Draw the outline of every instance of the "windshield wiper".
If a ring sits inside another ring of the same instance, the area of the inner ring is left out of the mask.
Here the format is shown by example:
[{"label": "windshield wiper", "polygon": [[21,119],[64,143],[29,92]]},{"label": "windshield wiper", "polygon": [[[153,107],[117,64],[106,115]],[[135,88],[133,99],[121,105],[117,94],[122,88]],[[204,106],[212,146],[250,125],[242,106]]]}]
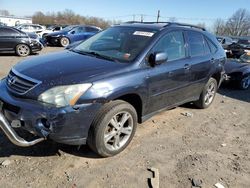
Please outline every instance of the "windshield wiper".
[{"label": "windshield wiper", "polygon": [[100,54],[96,52],[92,51],[84,51],[76,50],[72,49],[72,51],[73,51],[80,54],[87,55],[95,56],[95,57],[111,61],[118,62],[120,62],[114,58]]}]

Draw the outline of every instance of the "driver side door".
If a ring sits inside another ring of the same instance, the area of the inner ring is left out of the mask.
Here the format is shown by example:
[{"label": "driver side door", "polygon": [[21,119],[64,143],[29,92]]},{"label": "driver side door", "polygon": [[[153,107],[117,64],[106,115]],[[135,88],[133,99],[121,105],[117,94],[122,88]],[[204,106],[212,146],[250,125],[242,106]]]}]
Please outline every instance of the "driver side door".
[{"label": "driver side door", "polygon": [[187,92],[187,85],[189,84],[190,72],[190,64],[188,63],[187,52],[183,31],[179,30],[177,31],[173,31],[168,33],[160,39],[150,53],[165,52],[168,56],[167,62],[155,66],[148,69],[148,75],[147,79],[149,94],[148,113],[152,113],[163,108],[172,106],[186,100],[185,96],[185,92]]}]

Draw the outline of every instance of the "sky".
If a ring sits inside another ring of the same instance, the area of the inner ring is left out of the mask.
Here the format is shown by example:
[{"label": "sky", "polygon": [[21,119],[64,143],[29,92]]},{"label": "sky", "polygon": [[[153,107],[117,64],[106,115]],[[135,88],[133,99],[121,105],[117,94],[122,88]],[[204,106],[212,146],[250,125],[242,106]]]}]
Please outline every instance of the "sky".
[{"label": "sky", "polygon": [[228,19],[238,8],[247,8],[250,12],[250,0],[178,0],[111,0],[107,1],[103,0],[31,0],[0,0],[0,9],[6,9],[12,14],[18,16],[32,16],[36,11],[49,12],[53,12],[62,11],[66,9],[72,10],[76,13],[85,16],[92,16],[101,17],[108,20],[114,20],[129,21],[133,20],[133,14],[136,20],[140,20],[140,15],[144,14],[144,21],[155,21],[156,19],[157,11],[160,10],[160,14],[161,16],[160,21],[168,21],[169,18],[176,17],[178,22],[195,23],[193,24],[204,23],[207,25],[211,25],[216,18]]}]

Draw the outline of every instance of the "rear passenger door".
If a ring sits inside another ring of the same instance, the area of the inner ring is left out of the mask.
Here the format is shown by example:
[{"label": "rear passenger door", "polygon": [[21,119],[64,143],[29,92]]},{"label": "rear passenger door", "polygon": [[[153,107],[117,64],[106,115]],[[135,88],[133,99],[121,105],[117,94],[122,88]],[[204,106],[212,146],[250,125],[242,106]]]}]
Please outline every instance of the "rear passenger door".
[{"label": "rear passenger door", "polygon": [[208,45],[207,41],[205,37],[202,33],[194,31],[187,31],[186,34],[187,40],[188,42],[189,56],[191,64],[190,88],[191,91],[193,92],[189,94],[192,95],[196,94],[196,96],[200,95],[202,88],[203,90],[204,85],[207,81],[211,67],[211,64],[215,62],[212,56],[211,51]]},{"label": "rear passenger door", "polygon": [[162,64],[152,67],[148,70],[148,79],[147,79],[149,91],[149,100],[148,105],[149,113],[156,111],[165,107],[174,105],[186,100],[187,99],[185,93],[187,89],[187,86],[190,75],[189,69],[184,66],[188,66],[184,36],[183,32],[180,30],[174,31],[168,33],[160,39],[153,49],[152,49],[150,53],[163,52],[167,53],[168,57],[168,61]]}]

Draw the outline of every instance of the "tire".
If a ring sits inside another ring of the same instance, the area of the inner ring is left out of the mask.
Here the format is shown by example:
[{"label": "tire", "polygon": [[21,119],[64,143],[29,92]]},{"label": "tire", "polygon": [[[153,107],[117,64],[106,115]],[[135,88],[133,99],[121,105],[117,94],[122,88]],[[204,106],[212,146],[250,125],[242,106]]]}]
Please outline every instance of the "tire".
[{"label": "tire", "polygon": [[[137,115],[136,111],[133,106],[124,101],[118,100],[116,101],[112,101],[104,105],[98,113],[92,124],[90,128],[87,142],[90,148],[99,155],[103,157],[108,157],[113,156],[121,152],[128,146],[132,139],[135,133],[137,126]],[[125,121],[122,124],[122,118]]]},{"label": "tire", "polygon": [[29,55],[30,55],[31,51],[29,46],[25,44],[18,44],[16,47],[16,53],[18,56],[25,57]]},{"label": "tire", "polygon": [[60,40],[60,44],[62,47],[66,47],[70,44],[70,40],[66,37],[62,37]]},{"label": "tire", "polygon": [[197,107],[201,109],[205,109],[209,107],[212,103],[215,97],[218,87],[217,81],[213,78],[210,78],[206,85],[204,87],[200,96],[199,100],[194,102],[194,103]]},{"label": "tire", "polygon": [[241,80],[239,84],[240,89],[242,90],[246,90],[250,88],[250,73],[249,75],[245,75]]}]

